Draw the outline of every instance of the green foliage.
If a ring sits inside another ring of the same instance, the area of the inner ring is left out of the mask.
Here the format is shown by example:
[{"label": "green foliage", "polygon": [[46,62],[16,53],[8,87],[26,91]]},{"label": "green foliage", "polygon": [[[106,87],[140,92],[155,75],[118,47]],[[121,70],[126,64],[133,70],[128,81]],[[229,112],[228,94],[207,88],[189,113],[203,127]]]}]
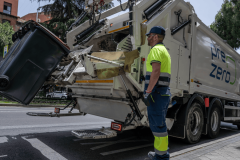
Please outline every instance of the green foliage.
[{"label": "green foliage", "polygon": [[54,18],[47,23],[41,23],[43,26],[47,28],[61,39],[64,41],[65,41],[65,34],[68,29],[68,27],[76,20],[72,19],[69,19],[69,20],[65,22],[61,22],[61,19],[57,18]]},{"label": "green foliage", "polygon": [[11,44],[12,45],[13,41],[12,43],[12,35],[14,32],[13,28],[12,27],[8,22],[4,22],[6,23],[1,24],[3,23],[0,23],[0,53],[2,57],[3,53],[3,49],[5,45],[9,45],[9,49]]},{"label": "green foliage", "polygon": [[[36,0],[36,1],[40,2],[41,1],[47,1],[52,2],[54,3],[50,4],[40,7],[41,11],[42,11],[47,14],[52,14],[50,15],[54,18],[57,18],[61,20],[61,22],[65,22],[69,20],[70,19],[76,18],[77,16],[81,14],[84,9],[85,5],[85,0]],[[33,1],[35,1],[34,0],[30,0]]]},{"label": "green foliage", "polygon": [[240,1],[238,0],[224,0],[224,2],[220,10],[215,17],[215,21],[209,27],[223,39],[228,41],[226,42],[232,47],[237,50],[240,46]]},{"label": "green foliage", "polygon": [[[65,35],[68,29],[71,25],[78,17],[84,10],[85,6],[85,0],[30,0],[33,1],[39,1],[37,2],[43,1],[47,1],[51,2],[52,1],[54,3],[40,7],[41,11],[45,13],[46,14],[51,14],[52,19],[44,23],[40,23],[47,28],[57,36],[63,40],[64,41],[66,41],[65,36]],[[115,5],[112,2],[103,6],[101,11],[103,11],[111,8]],[[82,23],[88,19],[89,18],[85,18],[82,22]]]}]

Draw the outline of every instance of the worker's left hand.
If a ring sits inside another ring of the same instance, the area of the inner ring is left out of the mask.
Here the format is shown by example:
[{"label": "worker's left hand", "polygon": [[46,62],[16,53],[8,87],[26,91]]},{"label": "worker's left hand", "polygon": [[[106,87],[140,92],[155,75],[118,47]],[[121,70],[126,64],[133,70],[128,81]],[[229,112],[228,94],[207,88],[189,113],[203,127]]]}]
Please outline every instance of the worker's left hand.
[{"label": "worker's left hand", "polygon": [[142,99],[146,106],[150,106],[150,102],[152,94],[151,96],[151,92],[147,92],[143,95]]}]

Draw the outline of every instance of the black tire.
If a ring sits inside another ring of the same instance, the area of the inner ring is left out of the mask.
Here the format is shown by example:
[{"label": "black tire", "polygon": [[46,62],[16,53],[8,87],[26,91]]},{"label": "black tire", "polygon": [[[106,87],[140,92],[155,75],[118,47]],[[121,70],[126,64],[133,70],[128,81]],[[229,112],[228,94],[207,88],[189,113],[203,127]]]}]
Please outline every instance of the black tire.
[{"label": "black tire", "polygon": [[47,98],[51,98],[50,94],[49,96],[48,94]]},{"label": "black tire", "polygon": [[220,129],[221,117],[220,111],[218,106],[216,105],[214,106],[213,106],[210,112],[209,123],[207,127],[208,135],[209,138],[214,138],[218,137]]},{"label": "black tire", "polygon": [[61,99],[65,100],[67,98],[64,96],[62,96]]},{"label": "black tire", "polygon": [[200,104],[196,102],[194,103],[193,103],[189,109],[187,114],[187,118],[185,132],[186,133],[185,140],[188,143],[192,144],[196,143],[200,140],[203,128],[204,122],[203,112]]},{"label": "black tire", "polygon": [[0,78],[0,91],[4,91],[7,90],[10,84],[9,77],[5,75],[1,75]]}]

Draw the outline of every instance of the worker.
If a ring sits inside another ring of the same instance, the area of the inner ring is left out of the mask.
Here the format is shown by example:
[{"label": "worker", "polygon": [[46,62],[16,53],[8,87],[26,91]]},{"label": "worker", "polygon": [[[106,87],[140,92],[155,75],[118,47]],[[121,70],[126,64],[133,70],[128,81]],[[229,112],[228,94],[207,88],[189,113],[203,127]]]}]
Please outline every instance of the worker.
[{"label": "worker", "polygon": [[166,122],[166,115],[168,107],[171,97],[170,89],[169,87],[171,75],[171,58],[168,52],[163,43],[163,40],[165,36],[165,29],[160,26],[156,26],[151,28],[150,32],[146,34],[149,46],[152,46],[146,62],[146,69],[147,69],[145,81],[145,89],[143,98],[143,102],[146,104],[148,112],[148,116],[150,128],[155,138],[154,142],[154,146],[155,152],[149,152],[148,155],[149,158],[155,160],[161,160],[159,159],[169,160],[168,145],[168,136]]}]

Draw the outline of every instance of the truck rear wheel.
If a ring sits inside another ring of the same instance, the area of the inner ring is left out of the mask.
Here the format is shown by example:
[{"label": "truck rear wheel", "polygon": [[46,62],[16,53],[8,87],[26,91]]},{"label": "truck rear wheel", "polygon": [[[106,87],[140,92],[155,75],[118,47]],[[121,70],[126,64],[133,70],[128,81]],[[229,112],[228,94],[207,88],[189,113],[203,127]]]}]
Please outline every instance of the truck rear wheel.
[{"label": "truck rear wheel", "polygon": [[211,138],[216,138],[218,136],[220,129],[220,121],[221,123],[220,119],[221,119],[220,115],[220,111],[218,107],[219,106],[214,105],[210,112],[210,114],[208,128],[208,137]]},{"label": "truck rear wheel", "polygon": [[186,129],[186,134],[185,141],[188,143],[192,143],[190,144],[196,143],[200,140],[203,128],[204,120],[203,116],[203,112],[200,104],[195,102],[195,103],[192,104],[187,114]]}]

